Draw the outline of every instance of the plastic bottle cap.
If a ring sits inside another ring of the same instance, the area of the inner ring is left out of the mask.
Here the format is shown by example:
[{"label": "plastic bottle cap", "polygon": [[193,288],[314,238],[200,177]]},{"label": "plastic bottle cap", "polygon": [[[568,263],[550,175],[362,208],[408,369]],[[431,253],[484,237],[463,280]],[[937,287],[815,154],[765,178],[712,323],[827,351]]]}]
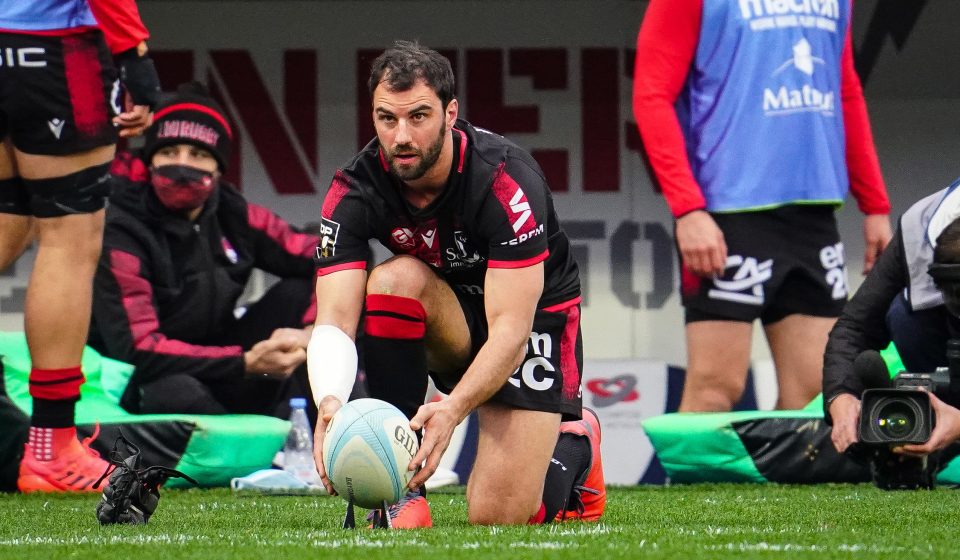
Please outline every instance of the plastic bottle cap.
[{"label": "plastic bottle cap", "polygon": [[306,409],[307,400],[305,398],[300,397],[296,398],[290,398],[290,408],[299,408]]}]

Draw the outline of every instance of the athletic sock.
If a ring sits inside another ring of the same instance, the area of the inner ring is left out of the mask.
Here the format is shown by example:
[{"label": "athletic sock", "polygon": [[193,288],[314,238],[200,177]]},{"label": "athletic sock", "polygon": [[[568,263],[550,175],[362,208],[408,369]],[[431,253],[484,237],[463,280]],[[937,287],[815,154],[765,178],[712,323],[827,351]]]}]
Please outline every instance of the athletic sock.
[{"label": "athletic sock", "polygon": [[543,523],[548,523],[554,519],[559,512],[567,508],[575,483],[591,464],[591,449],[589,441],[585,437],[567,433],[561,433],[559,437],[545,478],[542,508],[544,512]]},{"label": "athletic sock", "polygon": [[77,441],[77,433],[75,427],[62,428],[48,428],[44,427],[30,426],[28,440],[28,445],[35,459],[39,461],[51,461],[57,458],[59,451]]},{"label": "athletic sock", "polygon": [[427,388],[427,374],[426,353],[424,343],[426,313],[420,302],[415,299],[383,294],[371,294],[366,297],[366,313],[364,327],[363,351],[365,371],[370,397],[386,401],[398,407],[408,418],[412,418],[424,401]]},{"label": "athletic sock", "polygon": [[76,439],[76,431],[74,425],[74,418],[76,403],[80,398],[79,389],[84,380],[80,365],[71,368],[53,369],[32,368],[29,377],[29,391],[33,399],[33,406],[28,444],[37,460],[46,461],[55,459],[58,451]]}]

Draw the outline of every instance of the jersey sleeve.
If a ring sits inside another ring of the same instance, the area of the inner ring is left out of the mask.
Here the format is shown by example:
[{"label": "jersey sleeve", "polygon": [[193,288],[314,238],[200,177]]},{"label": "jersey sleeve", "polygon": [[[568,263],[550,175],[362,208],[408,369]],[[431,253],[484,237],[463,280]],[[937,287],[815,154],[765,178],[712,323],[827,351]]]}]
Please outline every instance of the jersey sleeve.
[{"label": "jersey sleeve", "polygon": [[481,236],[488,241],[488,268],[520,268],[534,265],[545,260],[549,254],[546,227],[548,216],[547,194],[548,187],[541,171],[528,162],[508,157],[496,172],[489,194],[481,207],[479,221]]},{"label": "jersey sleeve", "polygon": [[117,54],[135,47],[141,42],[149,38],[149,34],[141,19],[138,9],[134,0],[87,0],[91,10],[99,26],[112,53]]},{"label": "jersey sleeve", "polygon": [[315,257],[318,277],[342,270],[353,269],[365,269],[371,254],[369,244],[370,239],[367,206],[357,190],[351,187],[351,179],[342,171],[338,171],[332,181],[321,210],[320,239],[317,245]]},{"label": "jersey sleeve", "polygon": [[674,105],[682,89],[695,54],[700,33],[702,0],[652,0],[647,9],[638,35],[634,74],[633,111],[643,143],[643,149],[648,157],[655,178],[673,215],[677,217],[707,207],[699,184],[694,177],[686,150],[684,137]]},{"label": "jersey sleeve", "polygon": [[855,69],[851,36],[848,29],[841,61],[841,93],[846,142],[846,159],[851,193],[857,201],[859,209],[865,214],[889,214],[891,206],[881,171],[876,151],[861,83]]}]

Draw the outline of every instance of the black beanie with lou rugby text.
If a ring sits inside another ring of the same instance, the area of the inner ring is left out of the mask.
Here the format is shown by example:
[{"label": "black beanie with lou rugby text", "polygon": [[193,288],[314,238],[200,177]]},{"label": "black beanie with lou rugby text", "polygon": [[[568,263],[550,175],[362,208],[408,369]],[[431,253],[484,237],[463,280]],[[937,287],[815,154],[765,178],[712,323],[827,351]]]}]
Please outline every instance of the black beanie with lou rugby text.
[{"label": "black beanie with lou rugby text", "polygon": [[156,151],[165,146],[184,143],[195,145],[210,152],[217,161],[221,172],[225,171],[229,160],[233,134],[230,126],[220,105],[210,97],[205,87],[197,81],[180,85],[174,95],[164,98],[154,112],[152,125],[146,130],[143,152],[143,159],[149,166],[153,155]]}]

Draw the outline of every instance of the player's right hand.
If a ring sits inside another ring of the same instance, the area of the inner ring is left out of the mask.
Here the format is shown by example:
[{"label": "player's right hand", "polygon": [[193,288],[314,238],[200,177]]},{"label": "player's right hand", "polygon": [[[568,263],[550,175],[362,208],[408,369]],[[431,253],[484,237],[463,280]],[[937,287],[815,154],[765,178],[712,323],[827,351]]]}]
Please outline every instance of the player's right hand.
[{"label": "player's right hand", "polygon": [[302,364],[306,361],[306,353],[295,338],[290,339],[278,338],[272,338],[258,342],[244,354],[245,369],[248,374],[258,374],[277,379],[284,379],[288,377]]},{"label": "player's right hand", "polygon": [[861,409],[861,401],[852,394],[841,394],[830,403],[829,410],[833,424],[831,438],[835,448],[839,453],[843,453],[850,445],[858,441],[857,430]]},{"label": "player's right hand", "polygon": [[333,396],[327,396],[323,398],[318,406],[318,415],[317,424],[314,433],[314,457],[318,474],[324,487],[330,495],[337,495],[327,475],[323,462],[323,443],[327,426],[335,413],[342,407],[341,401]]},{"label": "player's right hand", "polygon": [[682,216],[676,220],[676,236],[677,242],[684,266],[696,275],[704,277],[718,276],[722,275],[726,267],[727,255],[727,247],[723,233],[709,213],[704,210],[697,210]]}]

